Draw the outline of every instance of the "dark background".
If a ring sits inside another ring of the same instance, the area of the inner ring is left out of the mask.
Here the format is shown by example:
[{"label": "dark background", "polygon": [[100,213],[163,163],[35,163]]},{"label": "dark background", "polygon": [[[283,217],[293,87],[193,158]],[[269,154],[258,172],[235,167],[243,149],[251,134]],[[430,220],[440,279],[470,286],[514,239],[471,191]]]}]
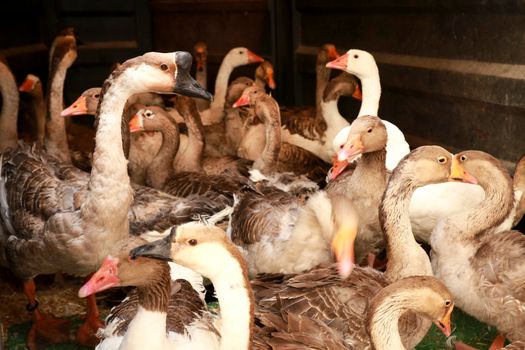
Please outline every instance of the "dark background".
[{"label": "dark background", "polygon": [[[352,47],[373,52],[379,65],[383,91],[379,116],[397,124],[406,135],[412,146],[438,142],[453,151],[459,149],[482,149],[506,160],[515,161],[525,152],[525,98],[525,3],[517,0],[322,0],[79,0],[17,0],[4,3],[0,12],[0,52],[4,54],[21,83],[26,73],[38,74],[45,81],[47,73],[47,47],[59,30],[66,26],[75,26],[84,45],[79,46],[78,59],[68,73],[65,92],[65,102],[70,103],[86,88],[100,85],[113,63],[152,50],[162,51],[191,50],[196,41],[203,40],[208,44],[209,89],[213,90],[214,78],[223,56],[232,47],[245,46],[268,59],[276,66],[277,89],[275,95],[281,104],[314,104],[314,65],[317,48],[324,43],[333,42],[342,53]],[[342,102],[343,113],[350,121],[356,114],[359,105],[349,99]],[[233,75],[253,75],[253,66],[236,69]]]}]

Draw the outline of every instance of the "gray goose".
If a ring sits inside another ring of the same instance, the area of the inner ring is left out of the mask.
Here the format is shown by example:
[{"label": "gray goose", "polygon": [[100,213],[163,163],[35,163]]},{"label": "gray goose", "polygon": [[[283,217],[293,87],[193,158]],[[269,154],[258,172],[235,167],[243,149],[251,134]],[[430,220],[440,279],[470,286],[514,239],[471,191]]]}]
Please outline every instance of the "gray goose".
[{"label": "gray goose", "polygon": [[[282,312],[279,306],[272,310],[264,307],[265,300],[253,296],[245,264],[237,249],[227,237],[223,231],[215,227],[199,225],[184,225],[179,227],[164,239],[133,249],[130,253],[132,257],[150,257],[160,259],[170,259],[197,272],[210,279],[215,287],[221,310],[220,322],[216,329],[220,335],[215,344],[210,344],[207,349],[239,350],[252,349],[295,349],[299,348],[318,349],[363,349],[372,346],[379,350],[395,350],[404,349],[402,339],[406,334],[400,335],[398,329],[398,319],[408,312],[416,313],[422,318],[440,325],[445,333],[450,333],[450,317],[453,307],[453,300],[451,295],[441,282],[430,276],[409,277],[386,286],[373,297],[369,296],[370,304],[360,313],[356,312],[353,319],[348,319],[350,326],[361,330],[360,334],[344,334],[333,329],[335,323],[341,328],[345,326],[344,322],[326,322],[316,319],[315,313],[300,315],[294,314],[285,308]],[[209,329],[208,334],[215,335],[215,330]],[[353,303],[350,296],[345,302]],[[359,343],[359,335],[365,338]],[[195,341],[200,337],[192,336]],[[311,287],[315,290],[323,287]],[[176,347],[163,347],[169,349]]]},{"label": "gray goose", "polygon": [[198,322],[206,310],[204,300],[205,290],[202,277],[198,274],[189,269],[176,264],[154,259],[140,257],[136,259],[129,259],[129,251],[147,242],[139,238],[135,238],[118,245],[113,249],[112,254],[107,256],[99,269],[79,291],[79,296],[84,297],[110,288],[124,286],[131,286],[135,287],[120,304],[113,308],[106,319],[106,326],[98,332],[102,342],[96,348],[106,350],[117,349],[142,348],[163,349],[162,342],[166,337],[184,339],[186,333],[191,332],[192,325]]},{"label": "gray goose", "polygon": [[257,86],[263,89],[268,85],[271,90],[275,90],[276,86],[274,75],[274,68],[272,64],[268,61],[264,61],[256,68],[255,73],[255,79],[254,81]]},{"label": "gray goose", "polygon": [[[151,106],[140,109],[130,121],[130,132],[147,131],[159,131],[162,135],[163,139],[161,148],[147,169],[147,185],[178,197],[185,197],[197,195],[207,199],[223,209],[227,206],[233,206],[233,194],[242,190],[248,180],[234,174],[226,175],[207,175],[200,164],[200,153],[195,149],[186,150],[188,156],[178,160],[184,162],[184,170],[175,172],[172,165],[175,154],[179,148],[179,133],[177,125],[169,115],[160,107]],[[182,103],[198,114],[196,105],[193,99],[185,97],[179,97]],[[188,122],[188,129],[191,138],[195,132],[192,124]],[[186,111],[181,111],[181,115],[186,116]],[[187,144],[191,146],[191,140]],[[202,134],[197,131],[201,138]]]},{"label": "gray goose", "polygon": [[[61,322],[45,316],[39,311],[32,279],[36,275],[53,273],[60,271],[73,275],[87,275],[95,270],[114,243],[127,238],[129,234],[128,212],[132,201],[132,193],[127,172],[127,161],[122,150],[121,125],[122,112],[127,99],[132,94],[144,91],[173,91],[206,98],[210,98],[209,94],[195,85],[188,73],[191,63],[191,55],[184,52],[170,53],[149,53],[127,61],[107,79],[101,93],[101,102],[98,110],[99,122],[96,135],[96,143],[91,174],[87,185],[79,185],[79,179],[72,180],[65,178],[53,164],[56,160],[45,153],[25,147],[3,153],[2,174],[2,209],[15,230],[6,234],[1,240],[6,242],[5,253],[9,267],[24,283],[24,290],[34,317],[33,329],[30,333],[28,343],[31,349],[36,348],[35,337],[37,333],[55,341],[66,340]],[[88,312],[86,323],[79,331],[77,340],[90,342],[92,333],[100,324],[95,304]]]},{"label": "gray goose", "polygon": [[451,215],[441,220],[433,230],[430,241],[432,248],[432,264],[435,275],[443,281],[455,296],[459,307],[466,312],[479,320],[497,328],[501,335],[494,341],[492,349],[503,347],[503,341],[505,337],[512,341],[523,341],[525,337],[525,273],[525,236],[519,231],[498,232],[498,226],[508,217],[514,206],[514,191],[512,181],[508,173],[498,160],[486,153],[479,151],[464,151],[454,157],[452,179],[480,185],[485,192],[485,198],[477,206]]},{"label": "gray goose", "polygon": [[38,147],[43,147],[44,143],[45,134],[46,112],[46,106],[44,98],[42,83],[40,79],[36,75],[28,74],[25,79],[23,83],[19,87],[19,91],[27,93],[31,97],[32,101],[31,106],[31,113],[37,126],[36,131],[36,137],[34,138]]}]

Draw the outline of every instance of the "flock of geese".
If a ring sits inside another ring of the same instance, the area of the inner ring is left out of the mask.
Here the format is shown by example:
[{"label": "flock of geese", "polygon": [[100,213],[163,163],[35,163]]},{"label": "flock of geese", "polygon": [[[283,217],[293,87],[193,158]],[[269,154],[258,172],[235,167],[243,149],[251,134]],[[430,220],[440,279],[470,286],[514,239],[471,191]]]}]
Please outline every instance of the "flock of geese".
[{"label": "flock of geese", "polygon": [[[272,65],[246,48],[233,48],[225,57],[218,72],[213,98],[207,91],[206,44],[195,44],[196,78],[191,77],[192,56],[186,52],[161,53],[151,52],[118,64],[100,88],[87,89],[70,107],[64,109],[63,94],[66,73],[77,57],[75,33],[68,29],[58,35],[50,48],[49,81],[45,95],[40,79],[30,74],[19,88],[4,59],[0,61],[0,91],[3,99],[0,120],[0,262],[22,281],[34,323],[26,341],[30,349],[37,349],[44,342],[68,342],[69,323],[40,311],[33,277],[60,272],[89,278],[78,294],[88,298],[86,321],[77,332],[76,341],[102,349],[363,349],[394,350],[415,348],[434,323],[448,337],[451,333],[450,316],[455,305],[501,333],[490,348],[515,349],[525,349],[525,236],[511,229],[525,213],[525,158],[519,161],[513,179],[497,159],[482,151],[465,151],[454,155],[439,146],[423,146],[411,151],[400,129],[378,116],[381,89],[378,68],[371,53],[353,48],[340,57],[334,45],[322,45],[317,56],[316,106],[310,107],[281,107],[266,89],[276,89]],[[86,153],[68,133],[70,116],[95,114],[95,150]],[[127,298],[112,310],[105,323],[100,320],[94,293],[118,286],[134,286]],[[17,128],[19,91],[31,95],[36,135],[19,139]],[[362,100],[358,116],[351,124],[340,114],[337,102],[342,95]],[[204,299],[203,276],[213,284],[221,312],[209,311]],[[235,67],[258,62],[254,79],[244,76],[228,82]],[[381,263],[376,256],[386,248],[386,270],[374,269]],[[468,345],[456,342],[457,349],[472,349]],[[430,257],[420,243],[431,246]],[[332,70],[344,71],[330,80]]]}]

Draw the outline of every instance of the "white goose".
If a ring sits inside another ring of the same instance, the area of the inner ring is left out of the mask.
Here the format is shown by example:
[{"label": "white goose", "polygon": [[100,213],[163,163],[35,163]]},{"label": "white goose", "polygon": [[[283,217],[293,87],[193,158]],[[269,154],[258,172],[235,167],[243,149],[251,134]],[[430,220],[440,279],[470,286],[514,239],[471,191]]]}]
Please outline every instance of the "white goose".
[{"label": "white goose", "polygon": [[[431,232],[439,219],[474,206],[481,202],[484,197],[484,190],[479,186],[453,182],[428,185],[417,189],[412,197],[410,207],[410,214],[413,232],[417,240],[429,242]],[[343,70],[356,76],[361,80],[363,97],[362,105],[358,116],[369,115],[377,115],[381,90],[378,68],[373,56],[364,50],[351,49],[336,60],[328,63],[329,67]],[[392,170],[397,164],[410,150],[402,132],[392,123],[383,120],[388,133],[386,164],[387,170]],[[334,149],[338,150],[344,146],[350,131],[349,127],[341,130],[334,140]],[[512,223],[510,219],[501,227],[509,230]]]}]

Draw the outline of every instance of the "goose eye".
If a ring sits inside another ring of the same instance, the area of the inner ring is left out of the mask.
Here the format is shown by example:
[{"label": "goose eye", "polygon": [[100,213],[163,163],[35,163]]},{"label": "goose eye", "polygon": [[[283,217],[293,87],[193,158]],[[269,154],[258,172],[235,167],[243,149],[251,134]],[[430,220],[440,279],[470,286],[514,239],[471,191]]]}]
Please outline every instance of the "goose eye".
[{"label": "goose eye", "polygon": [[450,300],[446,300],[445,302],[445,306],[448,307],[451,305],[451,301]]},{"label": "goose eye", "polygon": [[442,164],[445,164],[447,160],[446,157],[442,156],[440,157],[438,157],[438,162]]},{"label": "goose eye", "polygon": [[243,54],[243,51],[241,50],[237,52],[240,54]]},{"label": "goose eye", "polygon": [[352,56],[356,59],[360,57],[359,56],[358,54],[354,54],[354,56]]},{"label": "goose eye", "polygon": [[190,239],[188,242],[189,245],[194,246],[198,244],[196,243],[198,243],[196,239]]},{"label": "goose eye", "polygon": [[168,65],[163,63],[163,64],[160,65],[161,70],[165,71],[168,70]]},{"label": "goose eye", "polygon": [[371,133],[373,129],[374,128],[370,128],[366,131],[369,133]]},{"label": "goose eye", "polygon": [[97,94],[93,97],[98,98],[100,97],[100,94]]},{"label": "goose eye", "polygon": [[463,155],[460,157],[460,161],[464,162],[465,161],[468,159],[467,156]]},{"label": "goose eye", "polygon": [[150,119],[153,117],[153,113],[149,111],[145,113],[145,116]]}]

